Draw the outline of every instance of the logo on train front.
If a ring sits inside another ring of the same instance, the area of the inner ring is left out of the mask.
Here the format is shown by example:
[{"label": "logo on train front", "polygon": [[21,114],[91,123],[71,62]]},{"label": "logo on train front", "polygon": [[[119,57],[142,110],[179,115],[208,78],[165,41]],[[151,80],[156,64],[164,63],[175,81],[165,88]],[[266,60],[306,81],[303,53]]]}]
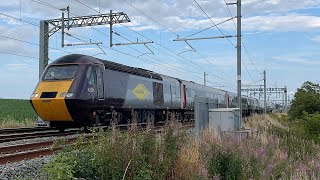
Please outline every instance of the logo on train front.
[{"label": "logo on train front", "polygon": [[135,96],[140,100],[144,100],[150,93],[146,87],[142,84],[138,84],[132,91]]}]

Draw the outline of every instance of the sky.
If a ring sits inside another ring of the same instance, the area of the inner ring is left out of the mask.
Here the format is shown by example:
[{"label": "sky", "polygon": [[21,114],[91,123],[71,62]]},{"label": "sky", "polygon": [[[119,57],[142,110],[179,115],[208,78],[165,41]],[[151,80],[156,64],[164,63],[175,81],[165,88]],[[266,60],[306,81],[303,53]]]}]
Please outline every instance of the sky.
[{"label": "sky", "polygon": [[[100,48],[95,45],[86,45],[61,48],[61,31],[56,32],[49,38],[49,56],[50,62],[62,56],[73,53],[90,55],[100,58],[132,66],[148,69],[163,74],[203,84],[203,76],[204,72],[208,73],[206,85],[236,92],[237,65],[236,50],[236,38],[183,41],[172,41],[178,38],[195,38],[232,35],[236,35],[236,18],[219,25],[217,29],[213,23],[217,24],[236,16],[236,5],[226,6],[225,2],[231,3],[235,0],[112,0],[0,0],[0,98],[28,99],[38,83],[39,29],[40,20],[61,18],[60,8],[66,8],[69,4],[71,16],[95,15],[100,13],[123,12],[127,14],[131,22],[113,25],[113,43],[144,42],[154,41],[145,45],[109,46],[109,25],[91,27],[73,28],[65,31],[73,36],[65,36],[65,43],[94,42],[101,43]],[[287,87],[291,98],[295,91],[306,81],[320,83],[318,74],[320,67],[320,16],[320,0],[263,0],[242,0],[242,85],[263,85],[262,74],[266,69],[268,87]],[[280,95],[273,95],[270,99],[282,99]]]}]

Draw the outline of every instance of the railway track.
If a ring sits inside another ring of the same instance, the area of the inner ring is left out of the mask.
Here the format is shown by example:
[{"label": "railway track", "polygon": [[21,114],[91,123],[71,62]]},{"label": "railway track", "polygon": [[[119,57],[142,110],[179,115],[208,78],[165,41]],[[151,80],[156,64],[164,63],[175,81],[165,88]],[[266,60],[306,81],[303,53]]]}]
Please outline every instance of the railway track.
[{"label": "railway track", "polygon": [[29,139],[43,137],[60,136],[65,136],[75,134],[80,130],[70,130],[68,131],[63,132],[55,131],[48,131],[34,132],[28,133],[10,134],[0,135],[0,143],[14,141],[18,140]]},{"label": "railway track", "polygon": [[10,128],[0,129],[0,134],[8,134],[23,133],[31,132],[46,131],[50,130],[50,128],[48,127],[40,127],[28,128],[24,127],[26,128]]},{"label": "railway track", "polygon": [[[67,144],[71,144],[77,141],[78,137],[73,137],[67,139],[64,145],[58,146],[60,147],[51,148],[54,143],[54,140],[46,141],[42,142],[30,143],[26,144],[14,145],[3,147],[0,148],[0,165],[5,164],[11,162],[17,162],[26,159],[30,159],[42,156],[52,155],[55,151],[60,150]],[[86,139],[94,137],[93,135],[86,135],[85,138]]]}]

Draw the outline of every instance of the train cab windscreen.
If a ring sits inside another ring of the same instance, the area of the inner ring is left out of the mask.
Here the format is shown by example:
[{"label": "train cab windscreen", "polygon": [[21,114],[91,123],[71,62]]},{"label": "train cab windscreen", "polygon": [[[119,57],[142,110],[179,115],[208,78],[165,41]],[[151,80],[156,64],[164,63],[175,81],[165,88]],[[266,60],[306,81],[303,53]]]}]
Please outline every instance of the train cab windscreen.
[{"label": "train cab windscreen", "polygon": [[78,67],[78,65],[62,65],[64,66],[58,65],[60,66],[50,66],[47,70],[44,76],[43,75],[43,80],[64,80],[73,79],[77,71]]}]

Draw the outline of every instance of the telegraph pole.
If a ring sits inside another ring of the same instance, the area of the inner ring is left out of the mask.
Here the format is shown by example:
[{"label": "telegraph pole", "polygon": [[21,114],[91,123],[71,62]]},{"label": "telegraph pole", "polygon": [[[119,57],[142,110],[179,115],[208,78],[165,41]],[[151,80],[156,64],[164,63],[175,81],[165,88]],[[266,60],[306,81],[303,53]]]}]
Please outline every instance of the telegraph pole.
[{"label": "telegraph pole", "polygon": [[263,73],[264,75],[264,112],[266,115],[267,110],[267,106],[266,91],[266,72],[265,69]]},{"label": "telegraph pole", "polygon": [[240,119],[242,119],[242,108],[241,91],[241,0],[237,0],[237,85],[238,101],[238,105],[240,113]]}]

